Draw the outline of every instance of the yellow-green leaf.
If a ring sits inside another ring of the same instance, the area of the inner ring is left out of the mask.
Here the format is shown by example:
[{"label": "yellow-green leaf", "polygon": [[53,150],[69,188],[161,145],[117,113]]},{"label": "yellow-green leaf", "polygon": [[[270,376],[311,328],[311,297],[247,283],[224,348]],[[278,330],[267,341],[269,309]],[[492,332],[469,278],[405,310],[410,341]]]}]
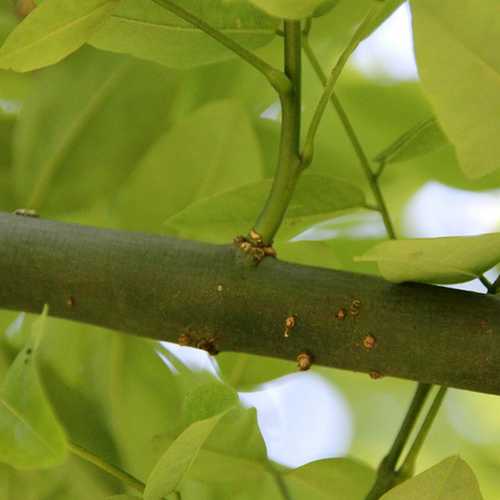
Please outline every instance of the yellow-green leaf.
[{"label": "yellow-green leaf", "polygon": [[[119,7],[92,38],[90,43],[99,48],[111,51],[130,54],[140,58],[158,62],[172,68],[185,68],[213,63],[235,57],[234,53],[211,38],[206,34],[151,0],[122,0]],[[248,49],[255,49],[268,43],[274,38],[277,21],[258,11],[245,0],[233,0],[229,2],[222,0],[184,0],[178,3],[187,11],[211,25]]]},{"label": "yellow-green leaf", "polygon": [[46,308],[43,315],[34,323],[31,338],[25,347],[18,355],[9,369],[0,392],[0,460],[20,469],[44,468],[58,465],[64,462],[66,455],[66,440],[64,432],[46,398],[36,367],[36,358],[41,336],[43,333],[47,312]]},{"label": "yellow-green leaf", "polygon": [[56,63],[83,45],[103,21],[114,9],[118,5],[118,0],[46,0],[26,17],[8,37],[0,50],[0,68],[24,72],[36,69]]},{"label": "yellow-green leaf", "polygon": [[477,480],[472,470],[465,461],[458,456],[452,456],[394,488],[384,495],[381,500],[483,500]]},{"label": "yellow-green leaf", "polygon": [[498,0],[412,0],[413,27],[418,68],[424,89],[446,134],[454,145],[462,169],[469,177],[479,177],[500,168],[500,51],[500,5]]},{"label": "yellow-green leaf", "polygon": [[441,283],[457,283],[474,279],[492,267],[500,261],[500,233],[490,233],[477,236],[426,238],[387,241],[377,245],[362,256],[355,260],[376,262],[383,277],[390,281],[398,283],[407,281]]}]

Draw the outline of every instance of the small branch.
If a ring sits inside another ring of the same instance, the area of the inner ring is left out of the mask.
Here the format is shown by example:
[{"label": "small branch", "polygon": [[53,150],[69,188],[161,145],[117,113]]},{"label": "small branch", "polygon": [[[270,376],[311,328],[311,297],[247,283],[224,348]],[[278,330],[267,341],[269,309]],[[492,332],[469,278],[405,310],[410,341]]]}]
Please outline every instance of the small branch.
[{"label": "small branch", "polygon": [[416,391],[404,420],[388,454],[382,461],[378,469],[377,477],[374,485],[368,494],[365,500],[378,500],[382,495],[396,484],[397,478],[396,466],[403,450],[408,440],[432,386],[428,384],[419,383],[417,387]]},{"label": "small branch", "polygon": [[374,174],[375,178],[378,180],[382,175],[385,170],[386,165],[386,161],[385,160],[383,161],[379,161],[377,170],[376,171]]},{"label": "small branch", "polygon": [[[348,116],[333,90],[330,96],[330,100],[341,122],[352,145],[361,167],[366,177],[377,204],[377,208],[381,215],[388,235],[391,239],[395,239],[396,235],[393,224],[386,205],[385,200],[378,182],[378,174],[374,174],[371,168],[370,163],[358,137],[350,121]],[[321,66],[310,45],[307,35],[304,35],[302,44],[304,51],[320,82],[326,87],[327,83],[327,77]],[[307,27],[310,29],[310,20]]]},{"label": "small branch", "polygon": [[382,4],[378,1],[376,6],[374,6],[357,29],[349,43],[340,56],[329,77],[326,81],[324,91],[316,108],[308,130],[302,155],[302,164],[305,169],[312,161],[314,150],[314,144],[317,131],[329,100],[334,90],[335,85],[346,63],[351,55],[365,36],[367,28],[378,14]]},{"label": "small branch", "polygon": [[442,386],[435,397],[432,404],[418,433],[403,463],[398,472],[398,482],[401,482],[413,476],[415,469],[416,461],[419,453],[428,434],[443,401],[447,391],[447,387]]},{"label": "small branch", "polygon": [[496,294],[498,291],[499,286],[500,288],[500,273],[499,275],[493,283],[491,287],[491,292],[489,289],[489,293],[492,294]]},{"label": "small branch", "polygon": [[292,497],[286,484],[282,476],[279,472],[274,469],[271,464],[267,469],[273,478],[283,500],[292,500]]},{"label": "small branch", "polygon": [[484,285],[488,294],[495,294],[496,292],[497,286],[497,282],[499,281],[500,275],[494,283],[491,282],[482,274],[478,276],[479,281]]},{"label": "small branch", "polygon": [[131,488],[143,494],[145,488],[145,484],[126,472],[119,468],[110,464],[102,459],[102,458],[94,454],[82,447],[74,443],[68,442],[68,450],[76,456],[94,465],[103,471],[118,479]]},{"label": "small branch", "polygon": [[273,67],[250,51],[237,43],[232,39],[189,12],[172,0],[152,0],[157,4],[199,29],[232,51],[263,74],[275,90],[281,95],[288,91],[290,83],[285,74],[277,69]]},{"label": "small branch", "polygon": [[299,21],[292,21],[284,20],[284,61],[285,73],[291,83],[290,91],[281,95],[281,133],[278,166],[270,194],[262,211],[255,225],[255,231],[260,237],[264,244],[272,244],[273,239],[281,224],[294,191],[296,183],[300,174],[300,139],[301,117],[301,27]]}]

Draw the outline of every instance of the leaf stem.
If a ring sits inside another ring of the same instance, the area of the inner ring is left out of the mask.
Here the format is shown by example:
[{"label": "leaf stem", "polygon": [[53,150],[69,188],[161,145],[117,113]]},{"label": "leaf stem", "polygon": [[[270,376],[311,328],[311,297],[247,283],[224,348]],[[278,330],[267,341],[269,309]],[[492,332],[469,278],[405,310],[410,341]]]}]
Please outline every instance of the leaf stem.
[{"label": "leaf stem", "polygon": [[268,469],[274,480],[276,484],[276,485],[280,492],[283,499],[284,500],[292,500],[292,497],[284,480],[281,474],[277,471],[271,466],[269,466]]},{"label": "leaf stem", "polygon": [[412,445],[403,463],[398,472],[398,482],[401,482],[413,476],[418,455],[429,432],[446,394],[448,388],[446,386],[442,386],[437,393]]},{"label": "leaf stem", "polygon": [[245,48],[223,33],[189,12],[172,0],[152,0],[157,4],[171,12],[180,18],[204,32],[237,55],[255,68],[264,75],[275,90],[281,95],[287,92],[290,86],[290,81],[283,72],[273,67],[250,51]]},{"label": "leaf stem", "polygon": [[329,77],[325,80],[323,93],[316,108],[307,133],[304,148],[302,154],[302,164],[305,169],[312,161],[314,153],[314,143],[318,128],[328,103],[333,93],[335,85],[343,69],[349,58],[359,44],[363,39],[366,33],[367,28],[378,14],[382,3],[378,2],[369,12],[355,32],[349,43],[340,56]]},{"label": "leaf stem", "polygon": [[[358,137],[353,127],[349,118],[336,94],[332,91],[329,98],[340,120],[351,143],[377,203],[378,210],[381,214],[388,236],[392,239],[396,238],[395,230],[386,205],[385,200],[379,185],[378,180],[380,173],[374,174],[371,168],[370,163]],[[309,42],[308,34],[308,30],[304,32],[302,44],[304,52],[317,76],[320,81],[326,89],[327,81],[327,77],[320,64]],[[307,26],[310,30],[310,20]]]},{"label": "leaf stem", "polygon": [[255,232],[261,237],[264,244],[271,244],[274,237],[280,226],[294,191],[296,183],[301,172],[300,151],[301,105],[301,28],[300,21],[284,20],[284,63],[285,73],[291,83],[287,92],[280,94],[281,110],[281,133],[278,166],[270,194],[254,228]]},{"label": "leaf stem", "polygon": [[488,280],[483,274],[482,274],[478,276],[479,281],[484,285],[486,289],[488,294],[495,294],[498,285],[497,282],[499,281],[500,277],[493,283]]},{"label": "leaf stem", "polygon": [[100,469],[120,480],[131,488],[143,494],[145,488],[145,484],[126,472],[119,468],[106,462],[105,460],[82,447],[72,442],[68,442],[68,448],[71,453],[88,462],[93,464]]},{"label": "leaf stem", "polygon": [[400,457],[413,429],[430,391],[432,386],[429,384],[419,383],[399,431],[389,451],[380,464],[377,473],[376,481],[365,500],[378,500],[382,495],[396,484],[397,478],[396,466]]}]

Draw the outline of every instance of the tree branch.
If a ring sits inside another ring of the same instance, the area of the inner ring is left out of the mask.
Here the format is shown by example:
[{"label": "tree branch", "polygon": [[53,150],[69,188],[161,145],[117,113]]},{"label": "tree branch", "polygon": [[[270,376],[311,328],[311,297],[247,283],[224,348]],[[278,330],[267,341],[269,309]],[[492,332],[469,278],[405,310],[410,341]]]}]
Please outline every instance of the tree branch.
[{"label": "tree branch", "polygon": [[[317,364],[368,373],[372,372],[430,383],[500,394],[498,362],[500,358],[500,303],[496,297],[433,286],[413,284],[394,285],[376,277],[286,263],[268,257],[258,266],[247,266],[234,246],[219,246],[158,236],[86,227],[0,213],[0,308],[40,312],[46,302],[53,315],[162,340],[175,341],[183,334],[200,342],[214,336],[217,350],[242,352],[294,360],[300,352],[309,351]],[[290,315],[296,315],[294,328],[284,338],[285,322]]]}]

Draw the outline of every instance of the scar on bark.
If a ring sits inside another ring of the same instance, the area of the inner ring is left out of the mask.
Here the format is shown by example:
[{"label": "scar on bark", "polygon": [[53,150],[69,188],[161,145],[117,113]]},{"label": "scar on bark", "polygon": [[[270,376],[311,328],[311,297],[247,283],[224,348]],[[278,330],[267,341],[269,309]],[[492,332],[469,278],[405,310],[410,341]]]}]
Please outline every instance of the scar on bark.
[{"label": "scar on bark", "polygon": [[219,351],[216,344],[217,339],[217,335],[205,335],[201,334],[191,331],[180,334],[178,338],[177,343],[182,346],[188,346],[197,348],[203,350],[207,352],[211,355],[217,355]]},{"label": "scar on bark", "polygon": [[312,365],[313,361],[313,356],[308,352],[302,352],[297,356],[296,361],[297,359],[297,365],[300,371],[305,371],[309,370]]},{"label": "scar on bark", "polygon": [[297,320],[297,316],[295,315],[290,315],[292,316],[288,316],[285,320],[285,324],[284,337],[289,337],[289,333],[295,328]]},{"label": "scar on bark", "polygon": [[252,229],[247,237],[239,235],[233,241],[236,246],[245,254],[249,256],[255,264],[259,264],[265,257],[276,257],[277,255],[276,251],[271,244],[267,246],[263,241],[262,236],[253,229]]}]

